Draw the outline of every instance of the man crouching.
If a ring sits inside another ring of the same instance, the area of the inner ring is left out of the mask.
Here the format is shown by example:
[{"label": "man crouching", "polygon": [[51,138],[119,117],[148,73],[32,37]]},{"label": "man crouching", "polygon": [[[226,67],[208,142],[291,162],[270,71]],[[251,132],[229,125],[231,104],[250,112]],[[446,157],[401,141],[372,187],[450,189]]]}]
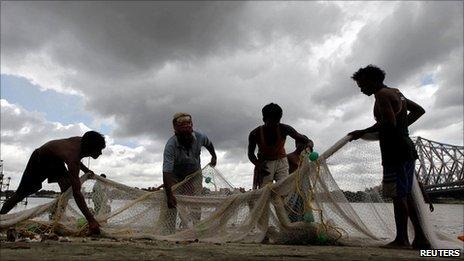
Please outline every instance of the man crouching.
[{"label": "man crouching", "polygon": [[71,186],[74,198],[77,205],[87,220],[89,225],[89,234],[100,234],[100,226],[91,213],[88,208],[81,190],[81,185],[79,177],[79,169],[84,172],[93,174],[94,173],[81,163],[82,158],[90,156],[95,159],[99,157],[106,145],[104,137],[100,133],[93,131],[88,131],[81,137],[72,137],[65,139],[53,140],[46,143],[33,152],[28,162],[16,192],[5,202],[0,212],[0,214],[7,214],[15,205],[26,197],[39,191],[42,187],[42,182],[47,178],[49,183],[57,182],[62,193],[66,191]]}]

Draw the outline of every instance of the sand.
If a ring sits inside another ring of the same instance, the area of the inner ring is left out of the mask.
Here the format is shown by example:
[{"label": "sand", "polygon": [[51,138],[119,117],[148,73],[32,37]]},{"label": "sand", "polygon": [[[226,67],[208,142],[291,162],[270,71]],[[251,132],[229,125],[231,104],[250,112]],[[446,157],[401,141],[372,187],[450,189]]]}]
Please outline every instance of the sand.
[{"label": "sand", "polygon": [[[12,242],[0,241],[0,257],[1,261],[12,260],[133,260],[256,260],[323,260],[327,261],[360,260],[424,260],[424,257],[420,257],[418,250],[411,250],[386,249],[375,247],[320,246],[283,245],[265,244],[250,244],[236,243],[218,244],[191,242],[172,242],[148,240],[126,240],[122,241],[103,238],[70,238],[71,242],[61,242],[49,240],[41,242]],[[462,256],[458,258],[426,258],[426,260],[462,260]]]}]

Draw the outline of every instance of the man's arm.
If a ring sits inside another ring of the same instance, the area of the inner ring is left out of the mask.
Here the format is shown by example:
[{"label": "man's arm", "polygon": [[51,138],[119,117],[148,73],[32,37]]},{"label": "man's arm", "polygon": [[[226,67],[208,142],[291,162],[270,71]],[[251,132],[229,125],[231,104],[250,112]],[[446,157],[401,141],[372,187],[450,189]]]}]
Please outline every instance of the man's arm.
[{"label": "man's arm", "polygon": [[81,184],[79,178],[79,163],[75,162],[77,163],[72,163],[68,164],[68,165],[73,196],[77,205],[87,220],[89,225],[89,230],[90,234],[100,234],[99,224],[95,219],[88,208],[87,204],[85,203],[85,199],[81,192]]},{"label": "man's arm", "polygon": [[[392,141],[401,139],[402,134],[396,127],[396,118],[395,111],[401,108],[402,105],[398,95],[393,95],[390,93],[385,93],[376,97],[376,102],[379,115],[379,127],[386,141]],[[394,105],[396,105],[400,108],[394,109]]]},{"label": "man's arm", "polygon": [[380,125],[377,121],[375,124],[365,129],[357,130],[353,131],[347,134],[352,137],[351,138],[350,141],[356,140],[368,133],[372,133],[379,132],[380,129]]},{"label": "man's arm", "polygon": [[209,164],[213,167],[215,167],[217,162],[217,158],[214,147],[211,141],[208,141],[210,140],[206,138],[206,140],[204,146],[209,152],[212,158]]},{"label": "man's arm", "polygon": [[90,173],[90,177],[91,179],[94,174],[94,172],[88,168],[81,162],[79,162],[79,166],[80,170],[81,170],[85,173]]},{"label": "man's arm", "polygon": [[311,148],[312,150],[314,142],[303,135],[299,133],[292,127],[288,125],[282,124],[283,125],[287,134],[298,142],[306,144],[310,143]]},{"label": "man's arm", "polygon": [[171,187],[175,184],[175,182],[173,178],[173,173],[165,172],[163,172],[163,185],[166,195],[168,208],[175,208],[177,204],[177,202],[175,196],[173,195]]},{"label": "man's arm", "polygon": [[408,126],[415,122],[418,119],[424,114],[425,114],[425,111],[421,106],[414,102],[406,98],[407,108],[409,112],[409,113],[407,116],[407,118]]},{"label": "man's arm", "polygon": [[269,173],[266,169],[266,168],[265,164],[263,160],[259,160],[255,154],[255,150],[257,145],[255,131],[251,131],[249,135],[248,153],[248,157],[251,162],[255,165],[254,170],[253,180],[253,184],[252,188],[255,189],[259,188],[261,186],[263,177],[269,175]]},{"label": "man's arm", "polygon": [[168,143],[165,148],[163,154],[163,182],[165,193],[166,193],[167,201],[168,208],[175,208],[177,204],[175,196],[173,195],[171,187],[176,183],[174,179],[173,178],[173,174],[175,158],[175,150],[173,146],[173,145]]},{"label": "man's arm", "polygon": [[248,140],[249,140],[248,149],[248,157],[251,162],[255,165],[259,164],[258,163],[258,160],[255,154],[255,150],[257,145],[254,134],[253,130],[252,132],[250,132]]}]

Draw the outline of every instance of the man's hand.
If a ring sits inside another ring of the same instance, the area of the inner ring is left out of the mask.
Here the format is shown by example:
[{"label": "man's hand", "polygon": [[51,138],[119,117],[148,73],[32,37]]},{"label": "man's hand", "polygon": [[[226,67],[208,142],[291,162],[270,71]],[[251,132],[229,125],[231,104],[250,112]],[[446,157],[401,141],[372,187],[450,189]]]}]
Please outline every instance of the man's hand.
[{"label": "man's hand", "polygon": [[176,208],[177,204],[177,201],[174,195],[171,195],[167,197],[167,202],[168,208],[173,209],[171,208]]},{"label": "man's hand", "polygon": [[265,162],[259,161],[257,161],[259,162],[255,165],[256,169],[261,177],[263,177],[271,174],[270,173],[266,168],[266,166]]},{"label": "man's hand", "polygon": [[263,182],[263,177],[266,176],[270,175],[270,173],[271,172],[267,171],[265,163],[261,161],[257,161],[255,164],[253,180],[253,189],[256,189],[261,187]]},{"label": "man's hand", "polygon": [[216,157],[212,157],[210,162],[209,165],[212,165],[210,166],[215,167],[217,163],[217,158]]},{"label": "man's hand", "polygon": [[366,133],[365,130],[357,130],[353,131],[347,134],[350,136],[351,136],[350,141],[356,140],[360,138]]},{"label": "man's hand", "polygon": [[85,173],[90,175],[88,176],[91,180],[92,179],[95,177],[95,173],[93,171],[89,170]]},{"label": "man's hand", "polygon": [[100,230],[100,226],[98,222],[94,219],[88,222],[89,226],[89,235],[100,235],[101,231]]}]

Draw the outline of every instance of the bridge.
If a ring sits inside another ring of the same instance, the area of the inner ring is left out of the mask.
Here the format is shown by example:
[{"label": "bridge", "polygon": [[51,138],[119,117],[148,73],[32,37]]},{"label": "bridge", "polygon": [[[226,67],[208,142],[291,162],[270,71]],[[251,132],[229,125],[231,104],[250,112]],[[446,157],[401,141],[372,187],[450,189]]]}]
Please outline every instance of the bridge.
[{"label": "bridge", "polygon": [[3,160],[0,160],[0,204],[2,204],[6,199],[6,194],[3,192],[8,190],[11,179],[10,177],[6,178],[4,175],[3,170]]},{"label": "bridge", "polygon": [[428,195],[432,197],[440,197],[442,196],[464,198],[464,146],[457,146],[438,142],[419,137],[413,138],[418,153],[419,159],[416,164],[416,172],[418,179],[423,185]]}]

